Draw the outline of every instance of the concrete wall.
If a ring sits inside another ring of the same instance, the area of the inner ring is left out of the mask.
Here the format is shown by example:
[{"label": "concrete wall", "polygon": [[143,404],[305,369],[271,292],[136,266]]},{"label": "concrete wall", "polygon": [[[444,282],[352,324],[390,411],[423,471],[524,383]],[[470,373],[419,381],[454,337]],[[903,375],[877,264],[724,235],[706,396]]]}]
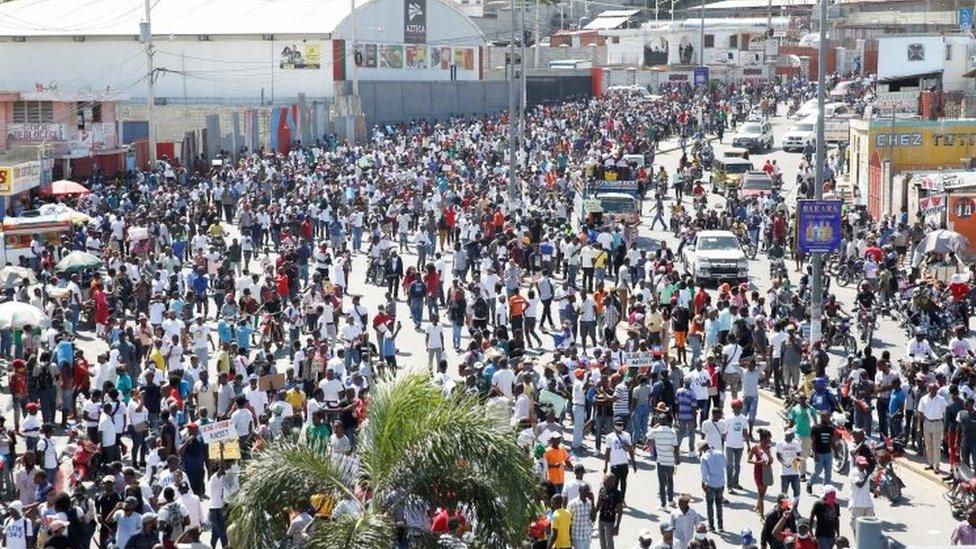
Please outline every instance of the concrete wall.
[{"label": "concrete wall", "polygon": [[507,108],[508,100],[508,82],[502,81],[467,82],[463,81],[443,82],[427,82],[363,81],[360,85],[360,94],[367,125],[405,121],[415,118],[442,120],[455,115],[480,115],[498,112]]},{"label": "concrete wall", "polygon": [[[553,47],[539,46],[539,67],[536,67],[534,61],[535,47],[526,47],[526,66],[531,69],[540,68],[548,68],[549,62],[558,60],[571,59],[582,59],[591,60],[595,66],[602,66],[607,64],[607,46],[581,47]],[[484,49],[485,74],[504,71],[506,56],[509,48],[502,46],[489,46]]]},{"label": "concrete wall", "polygon": [[[317,69],[281,69],[278,56],[284,47],[302,43],[302,37],[272,41],[255,38],[214,36],[209,42],[195,37],[156,38],[155,65],[157,69],[156,98],[187,98],[202,102],[243,101],[259,104],[262,97],[269,102],[273,96],[276,102],[292,100],[303,91],[314,97],[333,96],[332,42],[320,36],[307,36],[308,42],[321,45],[322,66]],[[140,43],[132,39],[87,37],[83,43],[66,38],[30,38],[23,43],[0,39],[0,71],[3,90],[33,91],[36,83],[66,92],[77,91],[106,90],[135,99],[146,97],[146,60]]]}]

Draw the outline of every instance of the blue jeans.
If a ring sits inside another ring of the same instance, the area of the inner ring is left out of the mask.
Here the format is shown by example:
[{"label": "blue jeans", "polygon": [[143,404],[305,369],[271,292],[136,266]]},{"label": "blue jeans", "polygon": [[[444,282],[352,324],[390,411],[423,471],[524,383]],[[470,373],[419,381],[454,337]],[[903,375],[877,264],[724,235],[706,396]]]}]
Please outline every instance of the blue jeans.
[{"label": "blue jeans", "polygon": [[228,546],[228,540],[226,522],[226,515],[224,509],[210,509],[208,514],[211,527],[211,547],[216,549],[218,540],[222,543],[222,547],[226,549]]},{"label": "blue jeans", "polygon": [[612,522],[598,521],[598,534],[600,545],[600,549],[614,549],[614,523]]},{"label": "blue jeans", "polygon": [[598,452],[601,450],[602,444],[602,440],[604,433],[612,424],[613,419],[611,415],[594,414],[595,442],[595,446]]},{"label": "blue jeans", "polygon": [[665,465],[657,464],[656,468],[659,487],[659,497],[662,508],[665,506],[674,499],[674,467]]},{"label": "blue jeans", "polygon": [[792,488],[792,497],[796,498],[800,496],[800,477],[798,473],[793,475],[781,475],[781,493],[788,494],[787,488]]},{"label": "blue jeans", "polygon": [[642,441],[645,437],[647,432],[647,428],[650,412],[650,405],[647,403],[641,403],[636,406],[632,418],[632,423],[630,432],[633,442]]},{"label": "blue jeans", "polygon": [[453,344],[455,348],[460,348],[461,346],[462,328],[462,324],[456,323],[452,323],[452,336]]},{"label": "blue jeans", "polygon": [[741,469],[741,460],[743,452],[743,448],[735,448],[727,447],[725,448],[727,462],[726,466],[727,480],[728,487],[739,487],[740,485],[739,481]]},{"label": "blue jeans", "polygon": [[743,404],[744,408],[743,413],[747,416],[750,426],[753,425],[756,419],[758,408],[758,397],[754,396],[743,396]]},{"label": "blue jeans", "polygon": [[815,465],[813,473],[810,477],[809,482],[810,485],[815,485],[820,477],[821,471],[823,471],[824,484],[830,484],[832,477],[832,464],[833,456],[832,452],[822,454],[818,453],[814,454]]},{"label": "blue jeans", "polygon": [[363,228],[352,226],[352,232],[353,248],[356,252],[360,250],[362,243],[362,238]]},{"label": "blue jeans", "polygon": [[410,298],[409,305],[410,315],[415,325],[418,326],[422,323],[423,307],[423,298]]}]

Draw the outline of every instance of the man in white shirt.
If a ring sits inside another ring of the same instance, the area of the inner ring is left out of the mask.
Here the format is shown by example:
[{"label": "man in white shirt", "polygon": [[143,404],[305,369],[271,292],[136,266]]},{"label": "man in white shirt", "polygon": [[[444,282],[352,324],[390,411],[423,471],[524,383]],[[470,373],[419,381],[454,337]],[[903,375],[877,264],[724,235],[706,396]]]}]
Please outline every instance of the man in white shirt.
[{"label": "man in white shirt", "polygon": [[33,543],[27,544],[34,536],[33,524],[31,520],[23,516],[23,503],[18,500],[14,500],[8,506],[8,510],[10,515],[5,521],[3,525],[3,535],[4,547],[11,549],[27,549],[28,546],[33,547]]},{"label": "man in white shirt", "polygon": [[249,387],[245,388],[243,392],[255,414],[260,418],[266,415],[268,404],[268,399],[267,392],[258,388],[258,376],[252,373],[249,377]]},{"label": "man in white shirt", "polygon": [[727,433],[725,442],[727,475],[727,481],[730,494],[734,494],[734,488],[742,489],[739,483],[742,457],[744,449],[748,447],[749,431],[749,425],[748,418],[742,414],[743,402],[737,399],[731,402],[733,414],[727,421]]},{"label": "man in white shirt", "polygon": [[908,342],[906,348],[906,356],[910,359],[924,360],[937,358],[929,343],[925,338],[925,334],[921,331],[915,333],[916,337]]},{"label": "man in white shirt", "polygon": [[622,496],[626,496],[628,470],[628,464],[632,466],[634,473],[637,469],[633,445],[630,435],[624,430],[626,421],[621,417],[616,417],[614,421],[613,431],[606,437],[606,449],[604,455],[604,466],[603,471],[606,475],[609,466],[610,471],[614,476]]},{"label": "man in white shirt", "polygon": [[781,484],[782,492],[786,493],[786,488],[792,486],[792,497],[797,498],[800,496],[800,479],[799,472],[797,467],[799,458],[802,452],[802,447],[800,443],[796,438],[795,432],[791,427],[784,432],[784,440],[778,442],[774,448],[775,455],[781,466]]},{"label": "man in white shirt", "polygon": [[246,439],[251,435],[254,424],[254,420],[253,413],[247,408],[248,402],[247,397],[241,396],[236,399],[236,409],[230,414],[230,421],[234,427],[240,443],[241,448],[245,448]]},{"label": "man in white shirt", "polygon": [[874,511],[873,498],[870,489],[870,476],[868,470],[869,462],[865,456],[858,455],[855,459],[855,464],[856,468],[849,477],[849,484],[851,493],[848,502],[848,507],[851,517],[851,522],[852,530],[856,530],[857,517],[872,517],[875,515]]},{"label": "man in white shirt", "polygon": [[722,348],[722,355],[724,364],[723,373],[723,378],[727,387],[730,391],[733,399],[738,399],[738,392],[741,387],[741,376],[742,370],[739,363],[743,350],[742,346],[738,345],[734,338]]},{"label": "man in white shirt", "polygon": [[507,362],[502,361],[499,365],[491,380],[491,386],[498,389],[506,398],[513,398],[514,385],[516,380],[516,375],[508,366]]},{"label": "man in white shirt", "polygon": [[938,474],[939,470],[944,424],[947,402],[938,392],[939,387],[934,382],[928,385],[928,392],[919,401],[917,409],[922,422],[926,459],[928,464],[926,468]]},{"label": "man in white shirt", "polygon": [[425,327],[426,338],[426,344],[428,352],[428,370],[433,371],[435,364],[439,364],[444,357],[444,341],[443,330],[439,323],[439,316],[435,313],[430,315],[430,324]]},{"label": "man in white shirt", "polygon": [[119,459],[117,448],[118,429],[113,418],[113,412],[114,406],[110,403],[105,403],[102,408],[102,413],[99,420],[98,429],[100,438],[99,441],[101,448],[101,458],[104,463],[110,463]]},{"label": "man in white shirt", "polygon": [[781,399],[782,387],[782,354],[783,346],[788,339],[788,336],[778,323],[774,328],[774,330],[769,339],[769,347],[767,353],[767,361],[770,365],[774,379],[774,389],[776,397]]},{"label": "man in white shirt", "polygon": [[574,451],[579,449],[582,445],[584,428],[586,417],[586,404],[585,399],[587,390],[589,386],[588,376],[583,368],[578,368],[573,372],[572,397],[573,431],[573,438],[571,447]]},{"label": "man in white shirt", "polygon": [[711,409],[711,418],[702,422],[700,430],[700,433],[707,443],[709,447],[718,451],[724,451],[728,430],[727,422],[722,417],[723,412],[720,408],[716,407]]}]

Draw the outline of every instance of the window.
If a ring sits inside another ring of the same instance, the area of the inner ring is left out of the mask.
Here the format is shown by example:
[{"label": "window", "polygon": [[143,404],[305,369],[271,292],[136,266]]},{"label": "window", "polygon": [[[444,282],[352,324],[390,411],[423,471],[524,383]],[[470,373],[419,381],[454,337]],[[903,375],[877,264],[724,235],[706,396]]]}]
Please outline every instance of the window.
[{"label": "window", "polygon": [[620,37],[618,36],[613,36],[612,39],[612,43],[615,44],[619,44]]},{"label": "window", "polygon": [[732,48],[738,48],[738,35],[732,34],[734,35],[729,36],[729,47]]},{"label": "window", "polygon": [[714,35],[708,34],[707,33],[704,37],[704,47],[706,48],[710,48],[714,47],[714,39],[715,39]]},{"label": "window", "polygon": [[23,124],[24,123],[50,123],[54,121],[53,110],[53,103],[49,101],[18,101],[13,104],[13,123]]},{"label": "window", "polygon": [[77,125],[78,129],[88,129],[92,123],[97,123],[101,122],[101,106],[99,102],[79,102],[76,107],[77,119]]}]

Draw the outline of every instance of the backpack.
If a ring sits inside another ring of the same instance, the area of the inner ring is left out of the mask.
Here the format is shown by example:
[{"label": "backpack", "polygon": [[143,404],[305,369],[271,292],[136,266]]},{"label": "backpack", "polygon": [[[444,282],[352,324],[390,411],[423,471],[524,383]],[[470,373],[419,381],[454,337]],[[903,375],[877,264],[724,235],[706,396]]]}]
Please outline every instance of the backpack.
[{"label": "backpack", "polygon": [[168,538],[176,540],[182,533],[184,525],[183,516],[179,510],[179,502],[175,501],[167,504],[163,507],[168,510],[166,520],[162,526],[162,529]]},{"label": "backpack", "polygon": [[53,386],[53,378],[48,367],[44,366],[41,369],[41,370],[36,379],[37,379],[36,384],[38,389],[47,389]]}]

